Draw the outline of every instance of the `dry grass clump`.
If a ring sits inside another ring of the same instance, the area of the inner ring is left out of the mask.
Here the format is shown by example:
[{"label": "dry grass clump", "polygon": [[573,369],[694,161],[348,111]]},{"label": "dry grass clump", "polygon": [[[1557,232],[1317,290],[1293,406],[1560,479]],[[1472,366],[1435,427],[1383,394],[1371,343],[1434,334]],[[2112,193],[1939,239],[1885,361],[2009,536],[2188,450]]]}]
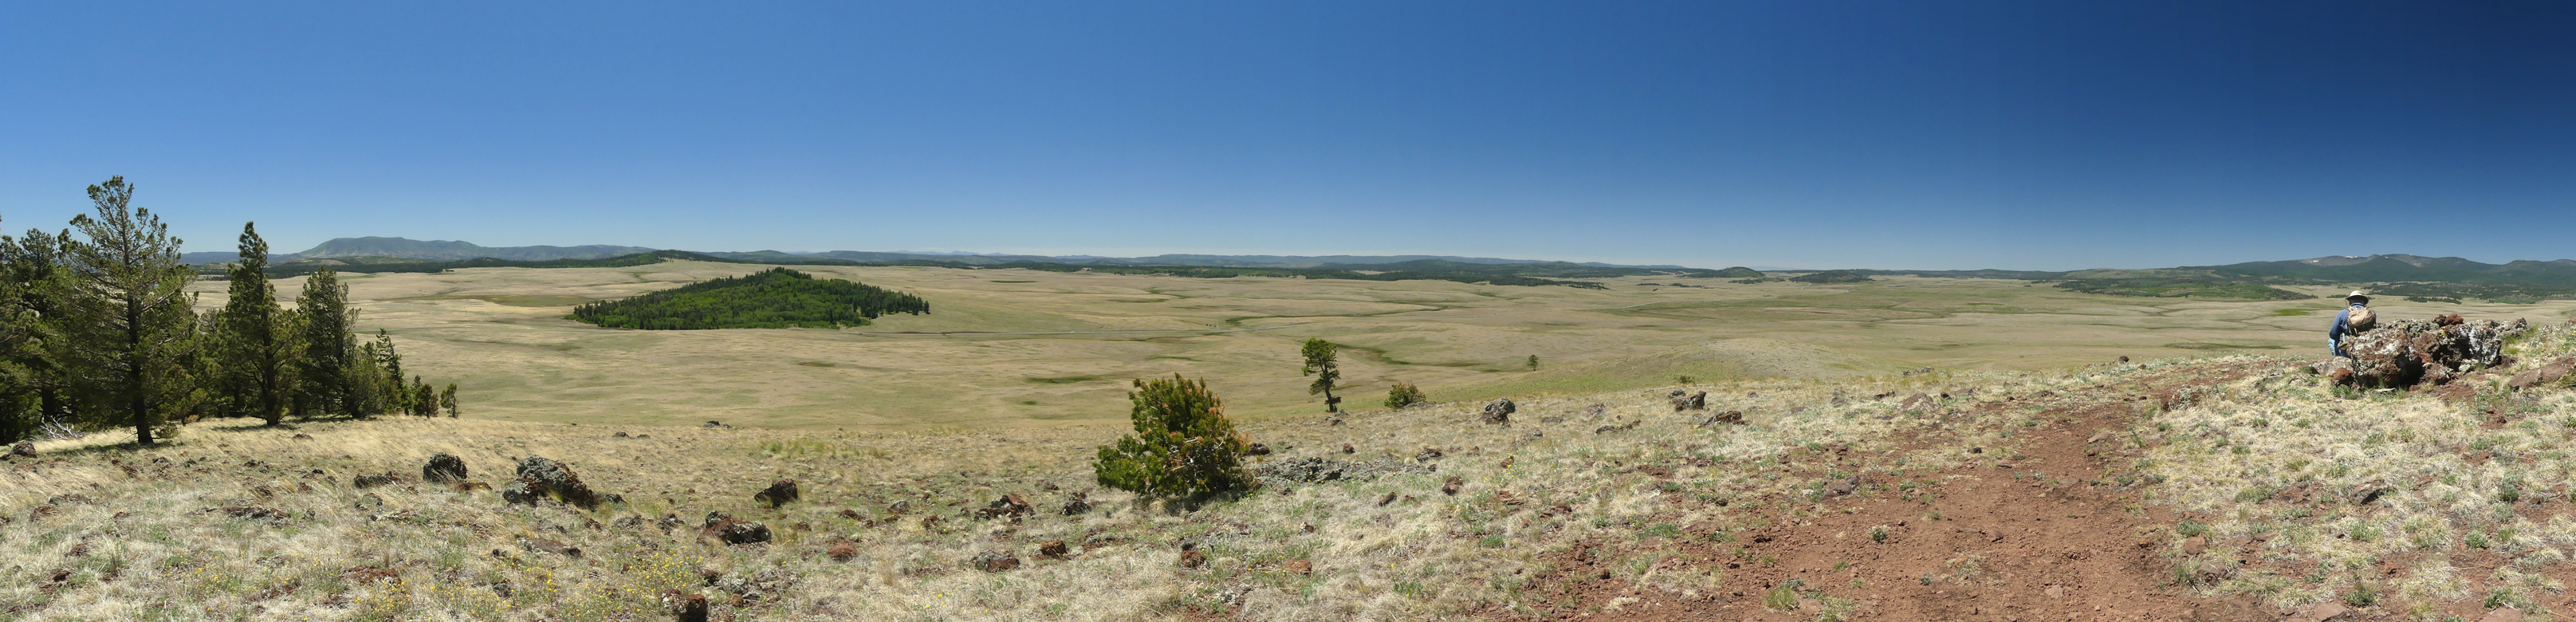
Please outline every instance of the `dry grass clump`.
[{"label": "dry grass clump", "polygon": [[[1510,426],[1479,423],[1481,402],[1348,414],[1340,426],[1319,419],[1246,423],[1241,431],[1277,451],[1263,460],[1316,459],[1408,465],[1379,475],[1305,484],[1275,479],[1249,496],[1192,507],[1153,504],[1093,485],[1089,457],[1121,430],[1108,426],[992,433],[872,433],[554,425],[440,419],[316,424],[293,430],[198,424],[168,447],[134,450],[84,442],[49,443],[40,458],[1,464],[0,600],[19,604],[0,619],[246,619],[603,620],[662,619],[666,592],[709,596],[717,619],[908,620],[1096,620],[1223,612],[1255,619],[1428,619],[1460,616],[1529,617],[1576,613],[1530,583],[1571,554],[1598,560],[1645,599],[1760,588],[1731,583],[1723,561],[1674,556],[1652,544],[1687,539],[1723,541],[1731,531],[1829,513],[1828,495],[1900,495],[1897,484],[1928,470],[2011,458],[1967,449],[2006,446],[2012,434],[2057,423],[2045,409],[2005,401],[2005,395],[2079,391],[2169,363],[2036,374],[1922,373],[1847,381],[1732,382],[1681,387],[1710,393],[1706,410],[1675,411],[1665,390],[1523,398]],[[504,504],[496,494],[417,481],[420,466],[436,452],[462,456],[477,481],[500,487],[516,458],[535,454],[567,463],[595,490],[624,497],[597,510]],[[2452,488],[2406,494],[2441,508],[2439,528],[2462,533],[2501,474],[2466,469]],[[767,544],[726,546],[696,533],[710,511],[764,523],[777,537]],[[2533,551],[2576,534],[2565,525],[2495,524],[2519,529],[2496,546]],[[2243,430],[2214,406],[2163,416],[2179,430]],[[752,496],[776,479],[797,479],[804,499],[773,510]],[[979,519],[977,510],[1008,494],[1028,500],[1034,515]],[[2179,481],[2187,469],[2241,455],[2221,451],[2210,459],[2162,458]],[[395,485],[356,489],[351,477],[390,471],[405,477]],[[975,560],[996,553],[1019,560],[1016,569],[985,573]],[[2564,473],[2521,476],[2534,491],[2563,489]],[[2370,544],[2330,545],[2314,535],[2320,555],[2360,555]],[[1844,602],[1839,586],[1816,585],[1818,602]],[[1835,480],[1868,473],[1858,489],[1828,492]],[[2505,452],[2537,452],[2528,439],[2489,445]],[[1081,493],[1094,510],[1068,515],[1062,510]],[[1185,543],[1205,559],[1193,568],[1181,564]],[[2226,519],[2215,530],[2247,530],[2252,519]],[[2176,493],[2176,502],[2207,508],[2215,502]],[[1067,544],[1063,557],[1040,554],[1052,540]],[[1744,425],[1708,421],[1733,410]],[[2359,425],[2316,418],[2313,429]]]},{"label": "dry grass clump", "polygon": [[[2467,379],[2475,395],[2453,402],[2410,392],[2339,390],[2299,366],[2285,364],[2275,371],[2199,391],[2186,406],[2152,416],[2133,434],[2150,449],[2137,467],[2162,484],[2149,493],[2196,516],[2176,527],[2170,551],[2179,565],[2173,581],[2208,594],[2250,594],[2284,608],[2327,601],[2408,603],[2410,615],[2428,615],[2444,603],[2468,600],[2545,612],[2536,595],[2563,592],[2567,587],[2539,571],[2566,560],[2576,542],[2576,523],[2555,508],[2576,498],[2576,459],[2567,446],[2576,422],[2576,395],[2560,391],[2508,392],[2501,374]],[[2523,340],[2524,360],[2571,347],[2567,327],[2551,327]]]}]

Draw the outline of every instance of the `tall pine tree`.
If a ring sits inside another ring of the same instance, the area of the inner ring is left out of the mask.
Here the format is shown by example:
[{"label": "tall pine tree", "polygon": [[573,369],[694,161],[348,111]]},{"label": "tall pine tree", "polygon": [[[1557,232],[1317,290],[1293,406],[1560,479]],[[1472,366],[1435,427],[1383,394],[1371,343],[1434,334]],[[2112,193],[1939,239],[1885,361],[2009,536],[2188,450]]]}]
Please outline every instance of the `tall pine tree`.
[{"label": "tall pine tree", "polygon": [[97,213],[76,216],[71,223],[82,238],[63,240],[64,273],[60,335],[49,348],[73,383],[98,400],[100,422],[133,427],[138,445],[152,445],[157,433],[173,429],[174,415],[186,413],[201,394],[189,370],[199,341],[192,297],[185,291],[196,275],[180,261],[180,239],[170,236],[164,224],[148,210],[130,206],[134,188],[119,177],[87,189]]},{"label": "tall pine tree", "polygon": [[296,319],[302,352],[294,367],[296,386],[293,407],[299,417],[341,416],[354,417],[369,414],[359,384],[366,380],[358,372],[373,362],[360,358],[361,351],[351,330],[356,318],[356,311],[348,307],[347,288],[338,282],[336,272],[326,267],[308,276],[299,299]]},{"label": "tall pine tree", "polygon": [[256,233],[254,223],[246,223],[238,242],[238,258],[227,271],[229,298],[214,322],[215,365],[219,374],[219,394],[226,416],[256,417],[274,426],[286,416],[293,387],[294,361],[300,354],[294,320],[296,316],[285,311],[277,301],[275,289],[264,272],[268,264],[268,244]]}]

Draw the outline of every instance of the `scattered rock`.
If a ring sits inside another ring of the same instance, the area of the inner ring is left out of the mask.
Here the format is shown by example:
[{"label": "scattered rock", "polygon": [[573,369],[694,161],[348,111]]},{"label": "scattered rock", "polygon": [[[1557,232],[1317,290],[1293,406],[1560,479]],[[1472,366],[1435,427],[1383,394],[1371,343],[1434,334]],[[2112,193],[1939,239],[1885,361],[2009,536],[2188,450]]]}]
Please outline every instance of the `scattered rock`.
[{"label": "scattered rock", "polygon": [[2301,619],[2305,622],[2336,622],[2350,619],[2351,610],[2340,603],[2328,601],[2317,605],[2308,611]]},{"label": "scattered rock", "polygon": [[1033,515],[1034,509],[1026,500],[1016,494],[1008,494],[991,502],[976,511],[977,519],[1011,518],[1015,519]]},{"label": "scattered rock", "polygon": [[1721,424],[1744,425],[1743,412],[1730,410],[1712,415],[1697,424],[1702,426]]},{"label": "scattered rock", "polygon": [[1040,544],[1039,554],[1044,557],[1061,559],[1069,556],[1069,547],[1063,540],[1053,540]]},{"label": "scattered rock", "polygon": [[662,599],[664,606],[674,614],[679,622],[707,622],[709,618],[709,602],[705,596],[696,594],[684,594],[676,590],[665,591]]},{"label": "scattered rock", "polygon": [[1352,444],[1345,443],[1342,449],[1342,453],[1349,454],[1355,454],[1355,448]]},{"label": "scattered rock", "polygon": [[398,579],[400,574],[396,571],[376,566],[359,566],[344,570],[342,576],[348,583],[361,584]]},{"label": "scattered rock", "polygon": [[1834,480],[1828,484],[1827,491],[1834,496],[1846,496],[1852,494],[1858,490],[1860,486],[1866,483],[1863,477],[1859,475],[1854,475],[1850,477]]},{"label": "scattered rock", "polygon": [[462,482],[468,477],[468,468],[460,458],[446,453],[440,453],[431,457],[422,469],[422,477],[425,482]]},{"label": "scattered rock", "polygon": [[31,441],[21,441],[12,445],[8,453],[9,457],[22,457],[31,458],[36,456],[35,444]]},{"label": "scattered rock", "polygon": [[1010,553],[1002,551],[988,550],[977,555],[973,560],[973,564],[977,569],[990,573],[996,573],[1016,569],[1020,564],[1020,560]]},{"label": "scattered rock", "polygon": [[713,429],[730,429],[733,427],[716,420],[710,420],[701,426],[702,428]]},{"label": "scattered rock", "polygon": [[837,562],[846,562],[858,555],[858,549],[850,542],[837,542],[828,547],[826,553],[827,557]]},{"label": "scattered rock", "polygon": [[2116,362],[2124,364],[2130,362],[2130,358],[2124,355],[2117,358]]},{"label": "scattered rock", "polygon": [[561,555],[568,557],[581,557],[583,553],[580,549],[559,541],[541,538],[523,538],[517,540],[523,550]]},{"label": "scattered rock", "polygon": [[1671,404],[1675,412],[1681,412],[1687,410],[1705,410],[1707,393],[1703,390],[1686,397],[1676,397],[1671,400]]},{"label": "scattered rock", "polygon": [[1508,423],[1510,415],[1516,412],[1517,408],[1515,403],[1507,398],[1495,400],[1482,408],[1482,422],[1490,424]]},{"label": "scattered rock", "polygon": [[775,481],[761,492],[755,494],[754,501],[765,504],[774,509],[787,503],[797,501],[801,498],[797,482],[792,479],[782,479]]},{"label": "scattered rock", "polygon": [[2457,314],[2445,314],[2438,315],[2431,320],[2436,326],[2456,326],[2464,324],[2465,321],[2463,317]]},{"label": "scattered rock", "polygon": [[1594,429],[1595,434],[1613,432],[1619,432],[1631,430],[1638,426],[1643,420],[1637,420],[1625,424],[1604,426]]},{"label": "scattered rock", "polygon": [[1311,576],[1313,571],[1310,560],[1297,559],[1295,560],[1289,560],[1283,563],[1283,570],[1295,574],[1303,576]]},{"label": "scattered rock", "polygon": [[2506,384],[2508,388],[2519,390],[2554,384],[2566,378],[2572,370],[2576,370],[2576,357],[2565,357],[2541,366],[2523,371],[2510,378]]},{"label": "scattered rock", "polygon": [[236,519],[264,521],[269,522],[282,522],[291,517],[286,512],[272,508],[245,504],[221,506],[208,511],[220,513]]},{"label": "scattered rock", "polygon": [[1062,513],[1067,516],[1073,516],[1085,514],[1092,510],[1093,506],[1087,502],[1087,491],[1071,493],[1069,501],[1062,508]]},{"label": "scattered rock", "polygon": [[1246,453],[1250,455],[1269,455],[1273,452],[1269,447],[1262,443],[1252,443]]},{"label": "scattered rock", "polygon": [[469,481],[456,483],[452,488],[455,492],[462,493],[468,493],[476,491],[488,491],[492,489],[489,484],[482,482]]},{"label": "scattered rock", "polygon": [[1383,507],[1393,503],[1397,498],[1397,493],[1390,492],[1378,501],[1377,505]]},{"label": "scattered rock", "polygon": [[364,474],[353,477],[353,487],[363,489],[389,485],[399,482],[399,476],[389,472],[382,474]]},{"label": "scattered rock", "polygon": [[1182,553],[1178,561],[1179,566],[1186,568],[1198,568],[1203,566],[1207,562],[1206,555],[1201,551],[1194,548]]},{"label": "scattered rock", "polygon": [[2522,622],[2524,615],[2520,610],[2509,607],[2501,607],[2490,611],[2486,615],[2479,618],[2478,622]]},{"label": "scattered rock", "polygon": [[298,433],[291,436],[290,440],[308,441],[315,440],[314,437],[306,433]]},{"label": "scattered rock", "polygon": [[908,511],[910,503],[906,500],[898,500],[889,504],[886,509],[886,514],[897,515],[901,515]]},{"label": "scattered rock", "polygon": [[1441,458],[1445,455],[1439,448],[1426,446],[1414,456],[1414,460],[1418,462],[1425,462]]},{"label": "scattered rock", "polygon": [[2201,554],[2207,550],[2208,547],[2207,538],[2199,536],[2196,536],[2185,539],[2180,546],[2184,554],[2188,556],[2196,556]]},{"label": "scattered rock", "polygon": [[1583,413],[1587,416],[1594,417],[1603,416],[1606,412],[1606,405],[1598,403],[1587,405]]},{"label": "scattered rock", "polygon": [[533,505],[540,501],[549,500],[594,510],[602,499],[582,482],[574,471],[567,465],[537,456],[530,456],[520,460],[516,469],[518,478],[502,488],[502,495],[507,503]]},{"label": "scattered rock", "polygon": [[774,537],[770,529],[760,522],[741,520],[721,512],[710,512],[705,519],[701,532],[701,536],[714,538],[731,545],[753,544],[770,542]]},{"label": "scattered rock", "polygon": [[1457,495],[1464,485],[1464,479],[1459,476],[1452,476],[1446,480],[1441,489],[1445,495],[1453,496]]},{"label": "scattered rock", "polygon": [[1314,483],[1351,479],[1365,479],[1393,473],[1429,473],[1427,468],[1397,461],[1347,462],[1316,458],[1295,458],[1253,468],[1256,477],[1277,482]]}]

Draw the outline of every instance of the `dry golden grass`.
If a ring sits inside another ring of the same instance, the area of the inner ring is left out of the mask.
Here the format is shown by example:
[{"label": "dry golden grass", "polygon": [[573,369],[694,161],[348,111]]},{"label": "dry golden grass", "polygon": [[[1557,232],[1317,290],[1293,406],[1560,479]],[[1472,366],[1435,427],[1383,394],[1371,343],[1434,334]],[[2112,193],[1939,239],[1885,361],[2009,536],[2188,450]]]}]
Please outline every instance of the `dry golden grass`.
[{"label": "dry golden grass", "polygon": [[[1477,424],[1477,402],[1355,413],[1339,427],[1315,418],[1248,423],[1252,438],[1281,449],[1269,461],[1309,457],[1437,468],[1317,484],[1278,482],[1254,494],[1193,509],[1141,502],[1120,492],[1094,491],[1092,513],[1061,514],[1068,493],[1090,488],[1089,454],[1121,430],[1103,426],[963,433],[794,431],[543,424],[441,419],[311,424],[292,430],[196,424],[169,447],[117,449],[110,438],[45,443],[43,459],[6,463],[0,509],[17,520],[0,528],[0,598],[18,605],[0,619],[304,619],[613,620],[657,617],[662,590],[707,592],[740,619],[1007,620],[1127,620],[1236,609],[1250,619],[1412,619],[1537,616],[1564,606],[1529,594],[1526,582],[1575,542],[1718,537],[1771,508],[1821,513],[1815,483],[1754,467],[1783,452],[1854,447],[1848,468],[1899,472],[1960,464],[1976,439],[1900,452],[1891,433],[1945,429],[1944,415],[1867,395],[1985,386],[1989,392],[2077,386],[2072,376],[1983,373],[1896,376],[1841,382],[1798,380],[1713,383],[1711,411],[1744,410],[1751,425],[1696,425],[1707,413],[1674,413],[1660,390],[1523,399],[1513,426]],[[489,492],[457,493],[416,481],[359,491],[350,477],[393,470],[416,480],[421,463],[439,451],[464,457],[479,481],[501,484],[514,457],[536,454],[568,462],[595,488],[627,499],[596,511],[507,505]],[[1716,561],[1639,558],[1618,567],[1642,598],[1686,597],[1731,586]],[[765,522],[780,535],[770,546],[721,546],[693,533],[709,510]],[[971,510],[1010,492],[1029,498],[1041,512],[1018,523],[971,518]],[[801,481],[806,501],[771,511],[750,496],[776,477]],[[1002,574],[972,570],[969,560],[986,551],[1012,552],[1025,565]],[[284,521],[247,520],[205,510],[245,503],[286,511]],[[582,558],[526,551],[519,538],[557,539],[583,549]],[[1178,568],[1179,543],[1197,543],[1210,557],[1204,568]],[[1072,544],[1070,560],[1040,559],[1037,546],[1052,539]],[[351,568],[388,568],[398,581],[354,582]],[[1669,482],[1622,466],[1649,463],[1675,465]],[[822,553],[840,540],[856,544],[857,557],[836,562]],[[1730,507],[1671,503],[1672,496],[1735,499]],[[1312,576],[1287,572],[1286,560],[1309,560]],[[651,522],[669,514],[687,525],[667,532]],[[728,577],[712,587],[696,577],[703,567]],[[1456,497],[1438,490],[1453,475],[1466,484]],[[728,602],[735,591],[762,595],[738,607]],[[1446,456],[1417,463],[1422,448],[1439,447]],[[883,525],[841,518],[845,508]]]},{"label": "dry golden grass", "polygon": [[[922,294],[933,303],[934,315],[889,317],[877,325],[851,330],[608,331],[562,319],[576,301],[622,297],[714,277],[747,274],[766,266],[673,262],[646,267],[583,269],[472,268],[447,274],[350,275],[349,282],[363,329],[390,328],[414,370],[437,382],[459,382],[469,417],[551,423],[690,425],[710,419],[770,428],[910,430],[1039,427],[1121,420],[1127,379],[1177,373],[1210,379],[1243,418],[1307,415],[1322,409],[1296,372],[1299,340],[1318,336],[1345,345],[1345,396],[1369,399],[1399,380],[1421,386],[1436,399],[1468,400],[1537,393],[1581,393],[1658,386],[1681,374],[1704,379],[1861,376],[1917,368],[2027,370],[2140,358],[2319,349],[2326,316],[2279,316],[2283,312],[2331,312],[2333,302],[2217,302],[2085,295],[2016,281],[1895,278],[1857,285],[1732,284],[1716,279],[1641,277],[1608,280],[1608,290],[1474,285],[1433,281],[1390,282],[1251,278],[1218,279],[929,268],[798,268]],[[2457,311],[2476,317],[2555,316],[2576,303],[2421,307],[2393,301],[2382,311],[2403,317]],[[963,332],[1179,331],[1045,335],[970,335]],[[202,305],[221,305],[222,282],[209,282]],[[1523,366],[1530,354],[1543,361],[1536,373]],[[280,291],[297,292],[301,279],[288,279]],[[1679,281],[1704,287],[1645,285]]]}]

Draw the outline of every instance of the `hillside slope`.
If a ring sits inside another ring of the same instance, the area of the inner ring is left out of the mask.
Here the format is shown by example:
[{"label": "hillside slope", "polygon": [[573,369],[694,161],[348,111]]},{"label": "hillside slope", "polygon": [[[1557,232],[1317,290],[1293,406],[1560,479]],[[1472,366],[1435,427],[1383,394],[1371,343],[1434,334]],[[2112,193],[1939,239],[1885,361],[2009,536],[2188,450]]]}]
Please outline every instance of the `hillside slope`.
[{"label": "hillside slope", "polygon": [[[0,542],[0,598],[12,619],[242,618],[666,619],[665,594],[709,596],[716,619],[1182,619],[1221,614],[1248,619],[1954,619],[2267,620],[2329,604],[2364,604],[2366,616],[2421,618],[2560,606],[2576,525],[2567,512],[2570,484],[2556,413],[2576,408],[2564,389],[2499,390],[2493,376],[2460,380],[2452,403],[2428,394],[2335,392],[2294,359],[2235,356],[2024,374],[1923,373],[1832,381],[1766,381],[1675,387],[1705,394],[1705,409],[1675,410],[1665,389],[1523,400],[1506,425],[1480,423],[1477,403],[1247,425],[1245,432],[1272,448],[1261,492],[1196,508],[1143,504],[1121,493],[1091,490],[1089,450],[1123,430],[1109,425],[1027,435],[796,433],[728,429],[529,425],[445,419],[311,424],[292,430],[197,424],[171,446],[142,450],[58,440],[0,465]],[[550,503],[527,506],[418,479],[424,461],[440,451],[461,457],[475,482],[504,485],[514,459],[534,454],[566,462],[597,491],[623,497],[592,510]],[[700,535],[712,511],[764,524],[774,542],[729,546]],[[2519,356],[2537,361],[2576,349],[2576,333],[2554,326],[2520,345]],[[798,482],[803,498],[772,510],[752,495],[782,477]],[[355,477],[389,472],[390,482],[361,489]]]}]

